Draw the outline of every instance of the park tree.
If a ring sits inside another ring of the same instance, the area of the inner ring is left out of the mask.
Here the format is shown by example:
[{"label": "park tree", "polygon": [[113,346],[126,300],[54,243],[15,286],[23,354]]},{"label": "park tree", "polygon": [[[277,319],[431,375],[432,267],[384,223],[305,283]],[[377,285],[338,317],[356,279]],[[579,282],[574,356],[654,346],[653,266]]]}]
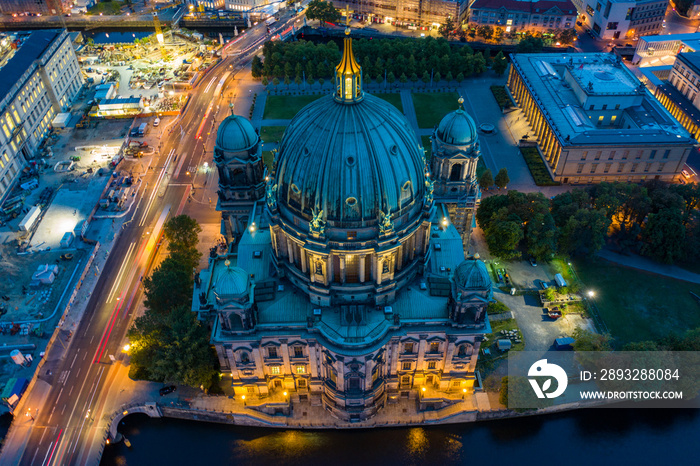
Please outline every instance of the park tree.
[{"label": "park tree", "polygon": [[451,35],[455,28],[455,26],[451,16],[447,16],[444,23],[439,27],[438,32],[440,35],[446,39],[448,39],[450,35]]},{"label": "park tree", "polygon": [[461,71],[456,77],[456,79],[457,83],[461,84],[464,80],[464,75]]},{"label": "park tree", "polygon": [[439,70],[434,73],[433,79],[434,77],[434,82],[437,83],[442,80],[442,76]]},{"label": "park tree", "polygon": [[687,225],[691,218],[691,217],[700,204],[700,186],[696,183],[690,183],[686,184],[671,184],[670,189],[682,198],[684,203],[683,216],[683,224]]},{"label": "park tree", "polygon": [[478,74],[483,73],[486,69],[486,61],[483,55],[479,53],[472,55],[471,60],[473,73]]},{"label": "park tree", "polygon": [[201,386],[208,390],[215,382],[218,374],[216,356],[209,343],[210,333],[197,319],[188,306],[179,304],[167,316],[148,311],[142,316],[137,318],[128,333],[131,345],[130,353],[131,359],[130,376],[163,383],[175,383],[197,388]]},{"label": "park tree", "polygon": [[559,230],[559,250],[562,252],[572,256],[577,256],[581,255],[592,256],[596,254],[604,245],[606,235],[610,222],[603,210],[594,210],[580,209],[572,216],[571,216]]},{"label": "park tree", "polygon": [[504,31],[501,27],[497,27],[494,29],[494,33],[493,37],[496,42],[499,43],[502,41],[504,35]]},{"label": "park tree", "polygon": [[642,235],[644,243],[641,250],[641,253],[666,264],[673,264],[683,258],[685,253],[685,229],[683,223],[683,217],[681,212],[677,210],[666,209],[654,214],[649,214],[647,222]]},{"label": "park tree", "polygon": [[482,190],[487,190],[493,186],[494,185],[494,181],[492,173],[490,169],[485,169],[487,170],[484,170],[479,178],[479,184]]},{"label": "park tree", "polygon": [[565,29],[560,32],[558,36],[558,40],[561,44],[565,45],[569,45],[573,42],[577,35],[576,31],[573,27],[568,29]]},{"label": "park tree", "polygon": [[492,68],[495,73],[499,76],[503,75],[507,67],[507,61],[502,51],[499,51],[497,55],[494,58],[492,62]]},{"label": "park tree", "polygon": [[517,46],[516,51],[519,53],[533,53],[540,52],[544,46],[544,42],[542,38],[534,36],[528,32],[520,41]]},{"label": "park tree", "polygon": [[174,252],[161,262],[153,271],[151,275],[143,279],[145,299],[144,303],[147,308],[157,313],[166,314],[170,312],[172,308],[182,303],[191,301],[193,289],[193,268],[191,264],[191,254],[185,256],[180,252]]},{"label": "park tree", "polygon": [[504,195],[494,195],[483,198],[476,213],[477,220],[482,229],[486,230],[494,216],[496,214],[502,209],[508,207],[510,203],[508,196]]},{"label": "park tree", "polygon": [[196,247],[199,241],[198,236],[202,230],[200,225],[192,218],[183,214],[172,218],[165,223],[164,228],[164,235],[168,242],[168,250],[171,255],[178,254],[182,263],[192,269],[196,267],[202,254],[196,251]]},{"label": "park tree", "polygon": [[291,80],[289,76],[290,75],[285,75],[284,78],[284,83],[287,87],[288,90],[289,88],[290,83],[291,85]]},{"label": "park tree", "polygon": [[580,209],[588,209],[591,205],[591,199],[589,195],[586,191],[577,189],[557,195],[553,198],[551,204],[551,212],[557,226],[562,228],[566,223],[570,217],[574,216]]},{"label": "park tree", "polygon": [[411,82],[415,83],[416,82],[418,81],[418,77],[416,73],[412,73],[410,77]]},{"label": "park tree", "polygon": [[326,2],[322,0],[312,0],[308,5],[308,7],[305,13],[306,17],[310,20],[318,20],[322,22],[326,22],[333,23],[338,22],[341,18],[340,12],[335,8],[331,2]]},{"label": "park tree", "polygon": [[557,232],[553,217],[548,213],[537,213],[527,224],[525,230],[525,236],[527,248],[527,254],[539,260],[545,260],[549,259],[556,253],[557,243]]},{"label": "park tree", "polygon": [[269,81],[267,77],[265,76],[263,76],[261,83],[263,86],[267,87],[269,83]]},{"label": "park tree", "polygon": [[448,84],[449,85],[454,79],[453,75],[451,71],[448,71],[447,76],[446,74],[445,78]]},{"label": "park tree", "polygon": [[276,90],[280,83],[280,80],[276,77],[274,77],[272,81],[273,86],[274,86]]},{"label": "park tree", "polygon": [[300,86],[302,83],[302,79],[301,75],[297,75],[295,78],[294,83],[298,86]]},{"label": "park tree", "polygon": [[492,27],[488,25],[483,25],[478,27],[476,32],[478,36],[479,36],[483,38],[488,41],[489,40],[493,37],[494,32]]},{"label": "park tree", "polygon": [[394,83],[396,80],[396,78],[393,72],[389,72],[387,75],[387,81],[390,85]]},{"label": "park tree", "polygon": [[489,226],[485,232],[485,236],[489,250],[491,254],[506,260],[515,259],[520,257],[520,252],[516,250],[523,237],[523,232],[520,224],[513,221],[505,220],[496,220]]},{"label": "park tree", "polygon": [[408,81],[408,79],[405,73],[401,73],[400,77],[399,78],[399,82],[403,84],[407,83]]},{"label": "park tree", "polygon": [[610,351],[612,348],[612,337],[608,334],[600,334],[578,327],[572,332],[572,336],[575,340],[573,347],[575,351]]},{"label": "park tree", "polygon": [[426,69],[421,78],[422,82],[426,84],[430,82],[430,75]]},{"label": "park tree", "polygon": [[506,188],[508,184],[510,181],[508,174],[507,168],[504,167],[499,170],[494,180],[496,186],[500,189]]},{"label": "park tree", "polygon": [[263,66],[262,61],[258,55],[255,55],[251,63],[251,73],[252,77],[256,78],[260,78],[262,75],[263,70]]}]

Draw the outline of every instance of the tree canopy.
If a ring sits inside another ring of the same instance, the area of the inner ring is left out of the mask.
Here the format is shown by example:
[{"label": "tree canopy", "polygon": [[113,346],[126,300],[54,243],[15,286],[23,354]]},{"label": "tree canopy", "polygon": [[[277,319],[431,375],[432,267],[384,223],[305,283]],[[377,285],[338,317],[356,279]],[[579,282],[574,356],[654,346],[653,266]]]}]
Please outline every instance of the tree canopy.
[{"label": "tree canopy", "polygon": [[312,0],[308,5],[308,7],[305,13],[306,17],[310,20],[316,20],[333,23],[338,22],[341,18],[341,13],[333,6],[332,2],[326,2],[322,0]]}]

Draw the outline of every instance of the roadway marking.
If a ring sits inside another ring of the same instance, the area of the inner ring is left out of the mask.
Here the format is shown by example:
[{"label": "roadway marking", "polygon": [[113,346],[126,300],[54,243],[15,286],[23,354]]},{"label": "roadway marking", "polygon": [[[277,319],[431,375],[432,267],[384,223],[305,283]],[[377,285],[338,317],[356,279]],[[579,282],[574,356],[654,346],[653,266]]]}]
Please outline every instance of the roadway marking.
[{"label": "roadway marking", "polygon": [[[87,351],[86,351],[83,358],[83,362],[85,360],[87,355]],[[94,336],[93,337],[94,339]]]},{"label": "roadway marking", "polygon": [[215,75],[210,81],[206,87],[203,92],[205,94],[209,91],[211,87],[217,78]]},{"label": "roadway marking", "polygon": [[[61,414],[62,415],[63,415],[65,411],[67,405],[65,403],[62,409]],[[71,391],[72,393],[72,389],[71,387]],[[69,394],[70,396],[70,393]]]},{"label": "roadway marking", "polygon": [[45,456],[43,463],[42,461],[42,466],[46,464],[47,458],[51,449],[52,446],[54,442],[51,442],[47,450],[47,452]]},{"label": "roadway marking", "polygon": [[90,341],[90,343],[91,345],[94,339],[94,333]]},{"label": "roadway marking", "polygon": [[104,367],[102,367],[98,378],[94,385],[92,390],[92,394],[89,402],[87,403],[88,411],[86,416],[83,420],[80,430],[77,436],[71,452],[71,456],[75,451],[75,449],[80,440],[81,435],[85,424],[90,417],[90,415],[96,413],[92,412],[91,414],[91,409],[92,402],[99,386],[100,381],[104,371]]},{"label": "roadway marking", "polygon": [[64,385],[65,385],[66,380],[70,371],[63,371],[60,376],[58,382],[59,384]]},{"label": "roadway marking", "polygon": [[78,354],[76,353],[70,367],[71,370],[73,367]]},{"label": "roadway marking", "polygon": [[143,227],[145,224],[147,215],[150,210],[152,206],[156,196],[161,187],[161,183],[168,168],[171,160],[174,155],[175,149],[173,148],[170,152],[154,186],[154,189],[144,210],[144,213],[139,223],[138,227]]},{"label": "roadway marking", "polygon": [[[51,454],[48,459],[48,463],[50,464],[53,457],[53,455],[60,439],[63,431],[63,429],[61,429],[55,442],[52,442],[54,445],[52,450],[51,450]],[[42,462],[42,466],[43,466],[44,463],[46,463],[46,458],[43,464]],[[51,446],[50,444],[49,449],[51,449]]]},{"label": "roadway marking", "polygon": [[111,302],[116,289],[117,289],[122,277],[123,273],[124,273],[124,269],[135,246],[137,242],[131,242],[120,268],[116,278],[113,284],[109,294],[107,298],[106,303],[110,303]]}]

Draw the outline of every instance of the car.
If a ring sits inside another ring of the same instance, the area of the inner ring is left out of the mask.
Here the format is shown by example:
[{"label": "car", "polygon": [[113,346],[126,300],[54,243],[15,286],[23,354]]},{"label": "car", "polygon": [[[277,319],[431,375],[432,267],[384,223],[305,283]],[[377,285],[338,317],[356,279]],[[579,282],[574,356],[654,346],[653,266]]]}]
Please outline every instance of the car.
[{"label": "car", "polygon": [[537,266],[537,262],[535,258],[534,257],[530,257],[529,261],[531,266],[535,267]]},{"label": "car", "polygon": [[563,316],[562,315],[562,314],[558,307],[553,307],[553,308],[546,310],[547,314],[550,318],[555,320]]},{"label": "car", "polygon": [[177,387],[174,385],[169,385],[171,386],[166,386],[160,389],[159,392],[160,396],[164,396],[173,392],[176,391]]},{"label": "car", "polygon": [[542,290],[547,290],[549,288],[549,284],[543,280],[541,280],[540,279],[539,284]]},{"label": "car", "polygon": [[62,254],[60,257],[61,260],[68,261],[72,260],[74,256],[70,253],[64,253],[66,254]]},{"label": "car", "polygon": [[156,127],[160,124],[160,120],[161,121],[159,117],[156,117],[153,123],[153,126]]},{"label": "car", "polygon": [[686,179],[689,179],[691,176],[691,174],[685,169],[683,169],[681,173]]},{"label": "car", "polygon": [[94,105],[95,101],[94,100],[90,100],[87,102],[87,106],[91,106],[90,107]]}]

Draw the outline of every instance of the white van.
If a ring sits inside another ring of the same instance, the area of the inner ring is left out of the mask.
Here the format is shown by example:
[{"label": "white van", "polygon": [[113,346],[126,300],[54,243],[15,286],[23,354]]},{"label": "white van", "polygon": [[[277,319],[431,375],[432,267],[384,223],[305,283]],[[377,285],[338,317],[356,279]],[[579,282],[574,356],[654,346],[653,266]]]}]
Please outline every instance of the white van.
[{"label": "white van", "polygon": [[156,117],[153,123],[153,126],[156,127],[160,124],[160,118],[158,117]]}]

